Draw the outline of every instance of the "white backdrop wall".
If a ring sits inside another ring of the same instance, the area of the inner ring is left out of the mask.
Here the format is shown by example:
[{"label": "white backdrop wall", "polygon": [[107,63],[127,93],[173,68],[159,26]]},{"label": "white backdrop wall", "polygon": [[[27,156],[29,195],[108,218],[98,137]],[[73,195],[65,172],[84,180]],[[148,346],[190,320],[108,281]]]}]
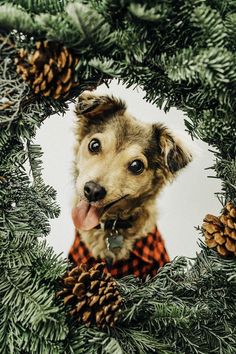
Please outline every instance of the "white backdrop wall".
[{"label": "white backdrop wall", "polygon": [[[217,214],[220,210],[220,205],[213,193],[220,190],[220,184],[218,180],[206,177],[212,172],[204,170],[213,164],[212,155],[208,150],[207,145],[200,141],[194,141],[194,148],[198,153],[194,160],[178,177],[172,184],[166,187],[157,203],[159,213],[158,226],[165,240],[168,251],[172,258],[178,255],[193,257],[198,249],[197,241],[200,234],[193,227],[200,225],[205,214],[210,213]],[[36,142],[42,146],[44,153],[43,157],[44,167],[43,173],[46,183],[53,186],[58,192],[57,200],[61,208],[60,217],[51,221],[51,232],[48,238],[49,244],[53,246],[56,252],[66,256],[74,237],[74,230],[71,219],[71,205],[73,190],[71,173],[74,139],[73,133],[74,117],[74,109],[72,105],[67,114],[63,117],[55,115],[47,119],[37,134]],[[184,133],[184,117],[183,113],[173,108],[166,114],[143,99],[145,93],[138,89],[127,89],[113,80],[109,88],[102,84],[96,92],[112,94],[123,99],[127,102],[128,109],[135,117],[146,122],[163,122],[176,132]]]}]

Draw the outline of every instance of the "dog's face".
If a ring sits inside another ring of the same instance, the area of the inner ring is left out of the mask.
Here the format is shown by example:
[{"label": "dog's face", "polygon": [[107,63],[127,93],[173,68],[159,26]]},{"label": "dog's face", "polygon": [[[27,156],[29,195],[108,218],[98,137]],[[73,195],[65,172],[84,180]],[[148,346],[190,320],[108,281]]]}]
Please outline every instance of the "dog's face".
[{"label": "dog's face", "polygon": [[127,114],[124,102],[108,96],[96,96],[90,93],[80,95],[77,111],[79,120],[76,129],[78,144],[76,148],[75,171],[76,184],[80,213],[80,225],[82,229],[89,229],[95,227],[101,217],[107,216],[111,217],[119,215],[134,208],[140,206],[148,200],[155,198],[167,181],[172,179],[180,169],[187,165],[192,156],[176,141],[165,126],[158,124],[143,124]]}]

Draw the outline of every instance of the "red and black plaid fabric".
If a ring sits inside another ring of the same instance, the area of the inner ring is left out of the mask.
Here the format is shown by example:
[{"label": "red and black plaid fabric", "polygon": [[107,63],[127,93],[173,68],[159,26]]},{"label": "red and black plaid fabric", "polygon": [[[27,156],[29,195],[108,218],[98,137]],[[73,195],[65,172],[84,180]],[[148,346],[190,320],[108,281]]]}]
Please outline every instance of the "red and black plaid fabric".
[{"label": "red and black plaid fabric", "polygon": [[120,260],[115,262],[111,265],[108,265],[105,259],[95,259],[82,240],[81,240],[78,231],[76,233],[74,242],[69,252],[69,259],[76,264],[85,263],[91,266],[102,261],[107,264],[107,269],[114,278],[120,278],[127,275],[133,274],[133,275],[143,279],[149,274],[152,278],[155,276],[159,268],[169,261],[169,257],[165,248],[164,242],[156,226],[151,233],[150,231],[147,236],[136,241],[128,259]]}]

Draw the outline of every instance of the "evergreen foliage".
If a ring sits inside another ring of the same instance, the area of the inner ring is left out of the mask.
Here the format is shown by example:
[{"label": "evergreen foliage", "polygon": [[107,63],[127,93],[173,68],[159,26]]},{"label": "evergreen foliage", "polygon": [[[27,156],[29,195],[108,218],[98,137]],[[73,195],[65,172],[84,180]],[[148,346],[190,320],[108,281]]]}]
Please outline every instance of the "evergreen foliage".
[{"label": "evergreen foliage", "polygon": [[[193,137],[198,137],[212,146],[215,156],[214,175],[222,180],[222,189],[218,194],[223,206],[229,199],[236,203],[236,138],[235,102],[236,92],[236,34],[236,0],[161,0],[157,1],[107,0],[22,0],[0,1],[0,221],[0,352],[4,354],[38,353],[43,354],[71,353],[102,354],[138,353],[143,354],[159,353],[206,354],[214,353],[231,354],[236,353],[236,308],[234,299],[236,294],[236,259],[223,259],[203,246],[200,254],[190,262],[183,258],[178,258],[163,268],[156,278],[143,283],[131,277],[125,278],[119,282],[125,305],[118,326],[113,329],[99,330],[95,328],[88,329],[68,320],[61,302],[55,298],[59,278],[64,272],[67,265],[61,258],[56,256],[43,239],[50,231],[48,218],[57,217],[60,210],[55,202],[55,191],[44,183],[41,174],[41,148],[34,143],[35,132],[50,114],[66,111],[68,102],[34,95],[27,84],[17,75],[14,61],[20,47],[31,51],[35,46],[35,42],[42,39],[62,42],[81,57],[75,69],[82,86],[78,94],[91,84],[105,79],[118,78],[128,86],[134,85],[142,87],[146,93],[145,99],[166,110],[174,106],[186,113],[185,126]],[[68,100],[73,100],[74,92]]]}]

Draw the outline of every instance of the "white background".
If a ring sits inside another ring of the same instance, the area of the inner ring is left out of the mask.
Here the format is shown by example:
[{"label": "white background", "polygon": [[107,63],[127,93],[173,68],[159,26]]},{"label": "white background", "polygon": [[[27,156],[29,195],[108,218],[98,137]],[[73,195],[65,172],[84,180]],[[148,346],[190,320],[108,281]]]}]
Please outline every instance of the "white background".
[{"label": "white background", "polygon": [[[157,205],[159,213],[158,226],[165,240],[168,251],[172,258],[178,255],[193,257],[198,249],[197,243],[199,236],[199,232],[194,227],[202,224],[203,217],[208,213],[218,214],[221,207],[214,193],[220,190],[220,182],[215,179],[206,177],[214,172],[203,170],[213,164],[213,157],[206,144],[196,140],[193,144],[197,154],[193,162],[184,170],[172,184],[166,187],[161,196],[157,201]],[[57,200],[61,208],[61,213],[59,218],[51,221],[51,232],[48,238],[49,244],[53,246],[56,252],[66,256],[74,237],[74,230],[71,220],[71,204],[73,193],[71,171],[74,141],[73,130],[74,120],[73,105],[65,116],[53,116],[47,119],[37,134],[35,142],[41,145],[44,152],[43,160],[44,164],[44,169],[43,173],[46,183],[53,186],[58,192]],[[132,115],[141,120],[148,122],[163,122],[176,132],[184,133],[184,117],[183,113],[173,108],[166,114],[143,99],[144,93],[139,89],[127,89],[113,80],[109,89],[103,84],[96,92],[112,94],[123,99],[127,102],[128,109]]]}]

